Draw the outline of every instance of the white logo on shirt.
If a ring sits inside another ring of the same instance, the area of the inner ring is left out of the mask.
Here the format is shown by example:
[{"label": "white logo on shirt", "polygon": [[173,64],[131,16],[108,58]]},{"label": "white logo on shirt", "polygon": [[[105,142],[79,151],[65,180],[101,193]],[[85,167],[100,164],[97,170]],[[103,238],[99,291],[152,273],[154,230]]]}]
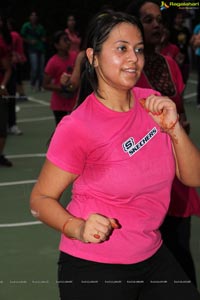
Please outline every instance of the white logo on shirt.
[{"label": "white logo on shirt", "polygon": [[149,131],[147,135],[145,135],[136,145],[133,138],[131,137],[122,144],[123,150],[127,153],[128,151],[129,156],[131,156],[133,155],[149,142],[157,133],[158,131],[156,127],[155,127]]}]

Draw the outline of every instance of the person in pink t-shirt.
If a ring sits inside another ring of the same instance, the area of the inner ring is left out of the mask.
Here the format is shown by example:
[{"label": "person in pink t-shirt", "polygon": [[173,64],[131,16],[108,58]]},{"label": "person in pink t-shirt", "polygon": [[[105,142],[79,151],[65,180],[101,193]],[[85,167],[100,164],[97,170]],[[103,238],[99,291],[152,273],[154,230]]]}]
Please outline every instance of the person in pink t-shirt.
[{"label": "person in pink t-shirt", "polygon": [[26,62],[27,62],[27,58],[25,54],[23,38],[22,37],[18,31],[16,31],[15,25],[15,21],[14,19],[10,17],[7,22],[8,24],[9,29],[11,33],[12,39],[13,48],[12,57],[12,61],[15,67],[16,73],[16,90],[18,94],[18,100],[20,100],[27,101],[28,99],[25,93],[23,82],[23,67]]},{"label": "person in pink t-shirt", "polygon": [[76,89],[74,90],[71,84],[63,86],[60,83],[61,74],[65,73],[70,79],[71,74],[72,74],[76,59],[78,53],[71,51],[69,51],[70,47],[70,43],[69,39],[67,35],[64,31],[59,31],[54,34],[54,45],[57,51],[57,53],[50,58],[45,67],[44,79],[43,84],[44,88],[52,91],[51,98],[51,108],[54,114],[56,125],[59,123],[63,116],[70,114],[74,107],[76,99],[77,91]]},{"label": "person in pink t-shirt", "polygon": [[9,99],[8,86],[12,73],[11,52],[12,54],[12,38],[8,29],[7,25],[7,21],[4,15],[0,13],[0,167],[12,167],[12,162],[8,160],[5,156],[3,152],[5,148],[7,137],[8,114],[9,112]]},{"label": "person in pink t-shirt", "polygon": [[[88,28],[86,44],[86,59],[85,71],[93,89],[92,93],[68,116],[64,117],[58,125],[49,145],[46,160],[31,194],[30,203],[32,214],[45,223],[62,233],[59,247],[60,251],[58,273],[58,280],[60,299],[104,300],[163,299],[199,299],[199,294],[186,275],[163,243],[159,228],[163,221],[169,207],[171,187],[175,173],[183,182],[194,185],[198,183],[199,170],[194,167],[199,159],[199,151],[191,142],[179,122],[175,103],[167,97],[162,96],[154,90],[134,87],[141,74],[144,64],[144,47],[141,23],[134,17],[122,12],[111,11],[97,14],[92,20]],[[59,202],[60,195],[73,183],[71,200],[65,209]],[[174,284],[177,280],[188,284]],[[189,158],[188,153],[193,153]]]}]

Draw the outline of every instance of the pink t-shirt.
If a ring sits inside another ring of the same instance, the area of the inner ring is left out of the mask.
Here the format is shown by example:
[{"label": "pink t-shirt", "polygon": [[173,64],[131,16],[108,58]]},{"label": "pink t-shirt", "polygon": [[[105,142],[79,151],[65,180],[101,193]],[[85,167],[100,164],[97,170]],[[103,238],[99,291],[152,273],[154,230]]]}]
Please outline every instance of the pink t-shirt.
[{"label": "pink t-shirt", "polygon": [[66,171],[80,175],[73,185],[72,198],[67,207],[68,211],[78,217],[87,219],[90,214],[95,213],[117,219],[122,228],[114,230],[108,241],[98,244],[86,244],[76,240],[71,240],[62,235],[60,243],[60,250],[73,256],[97,262],[127,264],[140,262],[152,256],[162,244],[159,228],[167,212],[170,199],[170,191],[175,172],[175,163],[170,138],[166,133],[162,133],[159,127],[139,103],[139,99],[146,97],[151,94],[156,94],[154,90],[134,88],[135,103],[133,108],[127,112],[117,112],[109,109],[99,102],[94,94],[89,95],[86,99],[70,116],[64,117],[58,126],[51,141],[47,154],[47,158],[58,167]]},{"label": "pink t-shirt", "polygon": [[[62,73],[67,72],[65,73],[71,74],[73,70],[75,63],[76,58],[78,53],[70,51],[68,57],[64,59],[60,57],[56,54],[51,57],[47,63],[45,67],[45,73],[50,76],[55,84],[60,85],[60,78],[62,74]],[[51,95],[51,109],[55,111],[64,111],[71,112],[74,107],[76,99],[77,93],[71,93],[73,94],[67,93],[69,94],[65,93],[62,94],[54,91]]]}]

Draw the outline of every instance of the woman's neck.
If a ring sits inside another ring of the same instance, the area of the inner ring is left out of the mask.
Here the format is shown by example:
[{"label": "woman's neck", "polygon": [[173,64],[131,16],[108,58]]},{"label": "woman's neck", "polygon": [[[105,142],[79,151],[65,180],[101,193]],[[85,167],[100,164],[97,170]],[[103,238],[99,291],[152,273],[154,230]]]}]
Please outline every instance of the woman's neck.
[{"label": "woman's neck", "polygon": [[96,95],[97,99],[104,105],[110,109],[114,111],[121,112],[126,112],[130,110],[133,106],[134,101],[132,92],[130,90],[125,93],[104,93],[102,95],[100,91],[99,94],[101,95]]}]

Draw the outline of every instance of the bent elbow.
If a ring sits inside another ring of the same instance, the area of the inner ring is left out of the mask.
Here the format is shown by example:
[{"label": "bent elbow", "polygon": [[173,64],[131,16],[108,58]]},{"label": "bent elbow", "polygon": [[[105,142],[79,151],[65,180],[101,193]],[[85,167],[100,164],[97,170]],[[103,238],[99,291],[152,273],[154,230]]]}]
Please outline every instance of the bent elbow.
[{"label": "bent elbow", "polygon": [[30,211],[33,217],[38,218],[39,218],[39,204],[37,200],[38,198],[38,196],[35,191],[36,187],[34,187],[31,193],[30,198],[29,204],[30,208]]}]

